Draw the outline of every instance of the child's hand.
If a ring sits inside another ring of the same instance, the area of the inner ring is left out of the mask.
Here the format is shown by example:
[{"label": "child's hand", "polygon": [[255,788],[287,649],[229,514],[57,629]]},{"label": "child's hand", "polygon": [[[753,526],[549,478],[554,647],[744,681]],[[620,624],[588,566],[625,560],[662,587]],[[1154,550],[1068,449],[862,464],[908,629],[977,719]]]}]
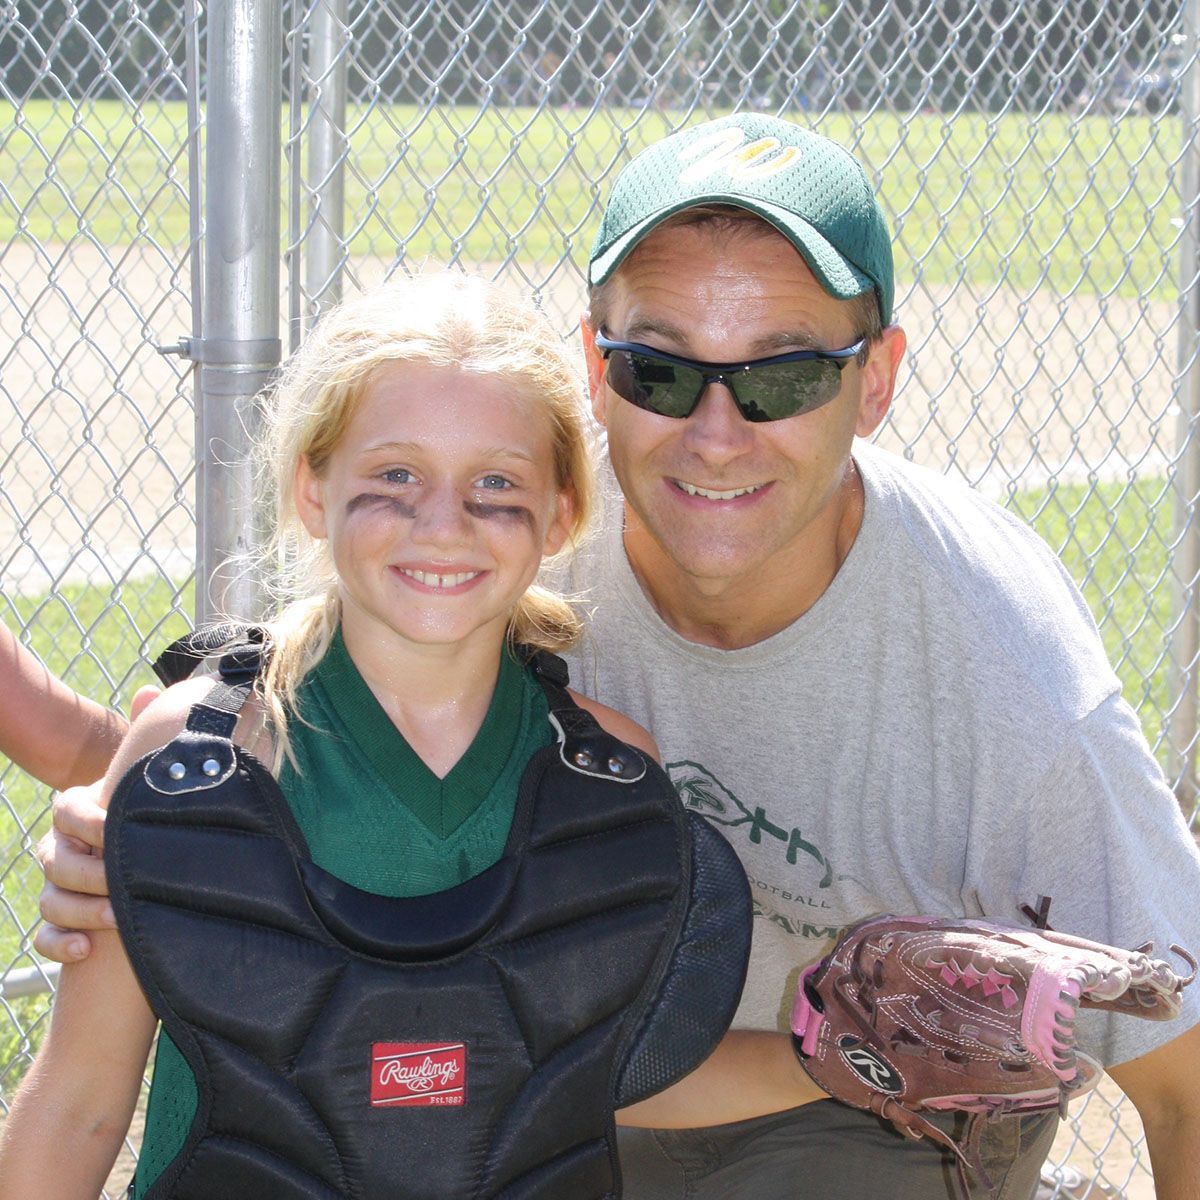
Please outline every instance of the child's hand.
[{"label": "child's hand", "polygon": [[[56,796],[53,805],[53,829],[40,840],[35,852],[47,878],[40,897],[40,910],[44,923],[36,930],[33,946],[45,958],[64,963],[78,961],[90,954],[91,942],[84,931],[114,928],[115,923],[108,897],[102,852],[106,810],[102,803],[102,780],[94,784],[67,789]],[[130,708],[133,722],[159,694],[158,688],[146,687],[137,691]]]}]

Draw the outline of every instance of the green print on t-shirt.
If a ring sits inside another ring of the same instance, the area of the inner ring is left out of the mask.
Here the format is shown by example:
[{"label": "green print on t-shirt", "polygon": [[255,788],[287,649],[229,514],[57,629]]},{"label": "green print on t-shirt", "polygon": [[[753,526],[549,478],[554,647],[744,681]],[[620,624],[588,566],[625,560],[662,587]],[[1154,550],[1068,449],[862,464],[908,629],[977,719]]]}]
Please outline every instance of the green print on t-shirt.
[{"label": "green print on t-shirt", "polygon": [[667,764],[666,769],[684,805],[715,823],[730,827],[745,826],[750,843],[763,844],[764,835],[781,841],[788,865],[796,866],[799,854],[808,855],[823,869],[817,887],[828,888],[834,880],[833,866],[818,848],[804,838],[799,828],[793,827],[789,830],[773,822],[761,806],[752,811],[706,767],[693,761],[684,760]]}]

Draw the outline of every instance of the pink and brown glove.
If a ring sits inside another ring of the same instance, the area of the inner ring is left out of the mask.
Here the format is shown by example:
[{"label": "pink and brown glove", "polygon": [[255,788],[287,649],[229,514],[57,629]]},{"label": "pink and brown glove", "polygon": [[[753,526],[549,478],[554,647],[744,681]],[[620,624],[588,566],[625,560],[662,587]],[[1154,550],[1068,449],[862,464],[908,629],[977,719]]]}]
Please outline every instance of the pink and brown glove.
[{"label": "pink and brown glove", "polygon": [[[1169,1021],[1180,1013],[1182,989],[1196,976],[1195,960],[1177,947],[1171,947],[1193,968],[1186,978],[1142,950],[1126,951],[1051,931],[1016,928],[983,921],[887,916],[870,919],[845,932],[828,956],[802,973],[792,1014],[793,1043],[804,1069],[832,1098],[887,1118],[906,1136],[931,1138],[956,1154],[962,1193],[969,1196],[968,1167],[992,1190],[979,1156],[979,1138],[987,1118],[1064,1108],[1068,1100],[1096,1084],[1102,1068],[1075,1046],[1075,1017],[1080,1006]],[[972,1114],[959,1142],[922,1114],[952,1111]]]}]

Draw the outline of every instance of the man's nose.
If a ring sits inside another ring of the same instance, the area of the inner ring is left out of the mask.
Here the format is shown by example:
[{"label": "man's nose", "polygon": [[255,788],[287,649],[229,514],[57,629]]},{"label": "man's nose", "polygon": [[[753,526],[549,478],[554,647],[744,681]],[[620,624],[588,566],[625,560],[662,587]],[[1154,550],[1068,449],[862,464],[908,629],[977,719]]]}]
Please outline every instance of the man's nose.
[{"label": "man's nose", "polygon": [[697,406],[685,421],[683,440],[686,449],[706,460],[716,463],[732,459],[743,453],[751,446],[754,436],[753,425],[740,414],[728,385],[708,381]]}]

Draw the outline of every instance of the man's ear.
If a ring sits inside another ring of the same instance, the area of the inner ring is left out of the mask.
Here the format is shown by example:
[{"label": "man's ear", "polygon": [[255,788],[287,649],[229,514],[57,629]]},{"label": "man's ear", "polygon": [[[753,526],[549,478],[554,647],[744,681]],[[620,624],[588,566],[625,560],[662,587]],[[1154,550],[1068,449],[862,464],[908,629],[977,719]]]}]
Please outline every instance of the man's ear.
[{"label": "man's ear", "polygon": [[863,381],[855,432],[858,437],[868,437],[879,427],[887,413],[893,396],[897,377],[906,349],[906,338],[901,326],[892,325],[885,328],[880,339],[869,347],[867,363],[862,367]]},{"label": "man's ear", "polygon": [[605,425],[606,402],[607,390],[604,383],[605,362],[595,343],[596,332],[590,321],[590,314],[585,313],[580,319],[580,329],[586,366],[589,391],[591,398],[593,415],[599,424]]},{"label": "man's ear", "polygon": [[306,455],[301,455],[297,462],[293,479],[293,498],[297,513],[306,530],[313,538],[326,538],[327,531],[323,497],[320,480],[313,471]]}]

